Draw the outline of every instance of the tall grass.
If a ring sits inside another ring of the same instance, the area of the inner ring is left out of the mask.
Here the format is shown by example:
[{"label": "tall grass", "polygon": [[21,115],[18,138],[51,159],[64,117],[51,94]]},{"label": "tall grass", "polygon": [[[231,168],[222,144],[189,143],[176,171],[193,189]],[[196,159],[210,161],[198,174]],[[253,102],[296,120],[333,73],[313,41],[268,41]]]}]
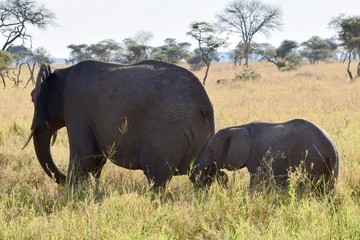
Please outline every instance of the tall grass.
[{"label": "tall grass", "polygon": [[[262,75],[261,79],[254,81],[231,81],[242,68],[236,67],[229,63],[212,64],[206,88],[214,106],[217,129],[229,126],[242,124],[252,121],[282,122],[295,118],[304,118],[322,127],[328,132],[338,147],[340,158],[340,172],[335,195],[332,199],[307,196],[300,198],[293,193],[281,194],[274,192],[248,192],[249,176],[246,170],[229,172],[230,180],[228,189],[223,189],[215,183],[207,193],[195,193],[186,176],[174,177],[170,183],[165,195],[152,200],[146,180],[141,171],[131,171],[117,167],[110,163],[106,164],[97,193],[93,183],[88,183],[86,191],[72,192],[67,187],[60,187],[47,177],[38,163],[32,145],[28,146],[24,151],[19,151],[31,125],[33,108],[30,98],[30,88],[22,89],[8,88],[0,91],[0,239],[360,239],[360,145],[360,82],[349,83],[344,65],[336,63],[309,65],[305,65],[295,72],[278,72],[274,66],[266,63],[253,63],[254,68]],[[62,130],[52,151],[57,164],[65,171],[68,160],[68,145],[66,131]],[[216,79],[226,79],[220,84],[216,84]],[[199,78],[203,76],[203,72],[196,72]]]}]

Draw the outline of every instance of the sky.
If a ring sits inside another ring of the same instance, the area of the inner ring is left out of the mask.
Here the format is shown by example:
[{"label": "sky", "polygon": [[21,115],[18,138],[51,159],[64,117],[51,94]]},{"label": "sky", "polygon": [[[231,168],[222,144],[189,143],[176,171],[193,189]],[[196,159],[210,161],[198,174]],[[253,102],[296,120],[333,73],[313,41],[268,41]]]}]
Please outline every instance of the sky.
[{"label": "sky", "polygon": [[[185,33],[190,30],[189,26],[194,21],[216,22],[216,17],[232,0],[121,0],[36,0],[39,4],[43,4],[55,14],[55,26],[50,26],[45,30],[29,28],[29,32],[32,36],[32,48],[43,47],[54,57],[61,58],[69,58],[68,44],[94,44],[106,39],[112,39],[120,43],[124,38],[132,37],[140,31],[152,32],[153,37],[149,45],[154,46],[162,46],[166,38],[175,38],[177,42],[191,42],[195,49],[196,43]],[[272,33],[270,38],[259,35],[253,39],[257,42],[266,42],[278,46],[282,40],[294,40],[300,43],[315,35],[325,38],[336,36],[336,32],[328,27],[330,20],[342,13],[349,15],[360,15],[360,0],[262,0],[262,2],[271,4],[280,8],[282,12],[282,29]],[[240,36],[232,35],[230,39],[228,48],[232,49],[240,41]]]}]

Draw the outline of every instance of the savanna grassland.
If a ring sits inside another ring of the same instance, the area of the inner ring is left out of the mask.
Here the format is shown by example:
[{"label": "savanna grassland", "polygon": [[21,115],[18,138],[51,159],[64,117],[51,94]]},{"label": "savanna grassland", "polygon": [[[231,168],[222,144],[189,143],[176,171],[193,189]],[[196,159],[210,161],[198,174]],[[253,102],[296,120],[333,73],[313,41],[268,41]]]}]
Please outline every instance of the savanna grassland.
[{"label": "savanna grassland", "polygon": [[[186,176],[174,177],[168,187],[165,197],[152,199],[147,182],[142,172],[125,170],[110,163],[106,163],[97,195],[93,183],[87,183],[87,191],[71,192],[68,188],[56,185],[43,171],[37,161],[32,144],[22,151],[20,149],[26,138],[32,121],[33,107],[30,97],[31,87],[25,89],[8,87],[0,90],[0,239],[268,239],[360,239],[360,80],[350,83],[346,74],[346,66],[339,63],[322,63],[314,65],[304,65],[295,72],[279,72],[273,65],[265,63],[256,63],[252,65],[261,75],[260,80],[232,82],[235,74],[241,71],[242,67],[235,67],[229,63],[212,64],[207,82],[206,89],[214,106],[216,129],[256,121],[281,122],[296,118],[304,118],[324,128],[330,135],[338,147],[340,158],[339,176],[335,194],[331,199],[314,197],[307,195],[300,198],[293,191],[283,194],[248,191],[249,176],[246,169],[235,172],[228,172],[230,179],[228,189],[223,189],[217,184],[213,184],[208,193],[195,193],[190,182]],[[60,131],[56,144],[52,149],[54,158],[63,171],[67,170],[68,148],[66,130]],[[220,84],[215,84],[217,79],[226,79]],[[201,79],[204,72],[194,73]]]}]

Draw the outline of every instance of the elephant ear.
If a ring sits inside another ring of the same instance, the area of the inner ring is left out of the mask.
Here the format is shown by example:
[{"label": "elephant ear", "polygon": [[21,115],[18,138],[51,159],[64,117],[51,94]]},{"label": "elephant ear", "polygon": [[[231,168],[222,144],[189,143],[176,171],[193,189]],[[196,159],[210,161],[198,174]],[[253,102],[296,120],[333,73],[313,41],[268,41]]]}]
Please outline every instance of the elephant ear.
[{"label": "elephant ear", "polygon": [[35,88],[31,93],[33,102],[34,102],[35,110],[31,129],[36,129],[40,127],[40,125],[44,124],[46,120],[45,108],[47,99],[47,97],[49,90],[49,81],[47,81],[49,78],[51,74],[51,69],[49,65],[47,64],[42,64],[40,67],[37,77]]},{"label": "elephant ear", "polygon": [[246,166],[249,156],[251,148],[251,136],[249,130],[246,128],[237,128],[235,129],[230,129],[230,135],[228,139],[228,145],[226,153],[225,164],[225,168],[228,170],[234,170],[242,168]]},{"label": "elephant ear", "polygon": [[50,76],[51,72],[51,67],[47,64],[44,63],[40,65],[39,71],[37,77],[34,91],[32,93],[32,98],[34,103],[36,103],[36,101],[39,97],[40,92],[42,87],[43,82]]}]

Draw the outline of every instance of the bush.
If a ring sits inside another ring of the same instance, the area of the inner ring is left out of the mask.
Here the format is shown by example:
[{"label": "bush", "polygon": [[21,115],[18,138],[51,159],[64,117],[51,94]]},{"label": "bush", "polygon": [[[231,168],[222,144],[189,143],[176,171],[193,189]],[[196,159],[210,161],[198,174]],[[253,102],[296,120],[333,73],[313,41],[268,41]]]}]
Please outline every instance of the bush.
[{"label": "bush", "polygon": [[235,76],[234,80],[256,80],[261,78],[261,74],[251,67],[247,67],[241,72]]},{"label": "bush", "polygon": [[11,53],[4,51],[0,50],[0,77],[2,80],[5,89],[6,85],[5,80],[5,76],[6,77],[8,73],[9,67],[13,60],[13,55]]},{"label": "bush", "polygon": [[4,51],[0,51],[0,69],[6,68],[12,63],[13,59],[13,57],[11,53]]},{"label": "bush", "polygon": [[288,71],[297,70],[301,65],[301,57],[295,54],[289,54],[282,59],[276,62],[279,62],[278,69],[282,71]]}]

